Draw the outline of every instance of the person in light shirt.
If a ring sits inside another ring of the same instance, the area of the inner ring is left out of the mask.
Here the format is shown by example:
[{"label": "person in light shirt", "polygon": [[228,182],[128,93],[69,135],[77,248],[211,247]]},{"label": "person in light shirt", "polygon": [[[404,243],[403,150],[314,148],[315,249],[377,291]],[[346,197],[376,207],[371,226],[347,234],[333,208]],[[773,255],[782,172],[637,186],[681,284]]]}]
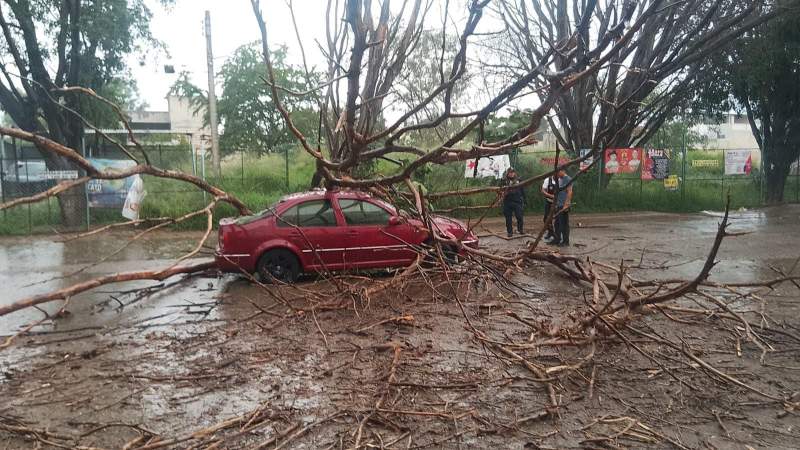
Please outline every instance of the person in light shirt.
[{"label": "person in light shirt", "polygon": [[616,151],[611,151],[608,160],[605,164],[605,168],[607,173],[617,173],[619,169],[620,165],[617,159]]}]

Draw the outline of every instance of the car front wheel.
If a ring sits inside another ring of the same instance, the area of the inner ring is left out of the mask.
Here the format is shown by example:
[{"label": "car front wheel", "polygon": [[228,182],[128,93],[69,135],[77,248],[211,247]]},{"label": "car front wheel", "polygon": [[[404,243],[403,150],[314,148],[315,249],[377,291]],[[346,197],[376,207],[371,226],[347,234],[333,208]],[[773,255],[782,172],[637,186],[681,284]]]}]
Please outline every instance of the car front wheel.
[{"label": "car front wheel", "polygon": [[268,251],[262,255],[258,263],[257,270],[263,282],[270,282],[277,281],[290,284],[295,282],[299,276],[300,268],[299,262],[297,258],[292,252],[282,249],[276,249]]}]

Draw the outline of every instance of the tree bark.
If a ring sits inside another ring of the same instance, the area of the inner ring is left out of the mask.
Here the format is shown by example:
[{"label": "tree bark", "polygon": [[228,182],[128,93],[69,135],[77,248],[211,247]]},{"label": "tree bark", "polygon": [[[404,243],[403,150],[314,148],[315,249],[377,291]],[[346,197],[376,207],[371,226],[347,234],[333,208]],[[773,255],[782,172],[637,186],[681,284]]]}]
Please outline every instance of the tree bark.
[{"label": "tree bark", "polygon": [[790,172],[794,152],[790,149],[779,148],[776,146],[765,146],[764,157],[762,163],[766,186],[765,202],[769,205],[781,204],[784,200],[784,194],[786,181]]}]

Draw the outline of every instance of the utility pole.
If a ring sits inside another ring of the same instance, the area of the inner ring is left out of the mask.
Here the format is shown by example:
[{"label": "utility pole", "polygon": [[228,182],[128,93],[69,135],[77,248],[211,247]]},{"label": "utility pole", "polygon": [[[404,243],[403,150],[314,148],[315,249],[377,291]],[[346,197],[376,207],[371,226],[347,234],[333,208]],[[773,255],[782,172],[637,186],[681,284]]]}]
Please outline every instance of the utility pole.
[{"label": "utility pole", "polygon": [[221,179],[221,173],[219,151],[219,145],[217,109],[215,90],[215,83],[211,32],[211,25],[210,12],[205,10],[205,31],[207,47],[208,81],[208,103],[211,130],[212,164],[215,176]]}]

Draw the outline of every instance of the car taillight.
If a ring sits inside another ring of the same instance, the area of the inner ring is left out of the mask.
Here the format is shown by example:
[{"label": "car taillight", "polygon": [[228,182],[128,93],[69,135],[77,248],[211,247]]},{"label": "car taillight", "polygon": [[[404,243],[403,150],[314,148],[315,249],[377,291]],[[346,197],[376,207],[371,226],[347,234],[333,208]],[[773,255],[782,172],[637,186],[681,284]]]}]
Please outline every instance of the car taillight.
[{"label": "car taillight", "polygon": [[227,233],[227,226],[222,225],[219,227],[218,234],[218,241],[220,250],[224,251],[226,247],[226,243],[225,241]]}]

